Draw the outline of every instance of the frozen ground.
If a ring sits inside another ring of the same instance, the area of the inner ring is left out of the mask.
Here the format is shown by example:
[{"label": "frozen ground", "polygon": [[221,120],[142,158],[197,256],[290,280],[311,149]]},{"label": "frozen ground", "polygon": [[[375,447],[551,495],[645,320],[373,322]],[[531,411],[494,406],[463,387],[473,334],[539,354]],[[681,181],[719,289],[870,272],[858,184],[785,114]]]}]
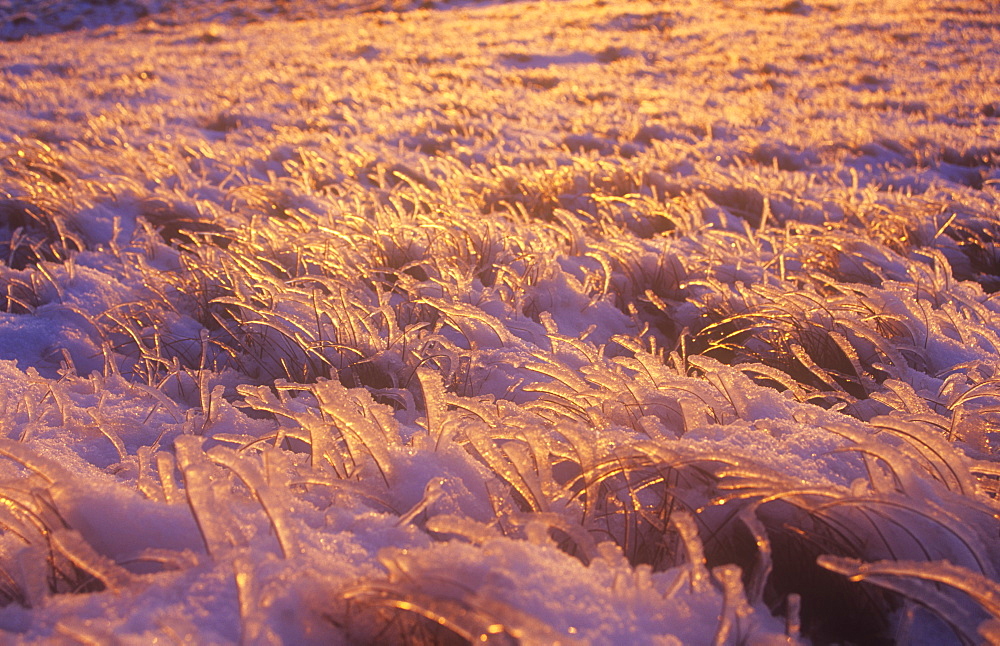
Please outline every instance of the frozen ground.
[{"label": "frozen ground", "polygon": [[757,0],[433,2],[1,2],[0,109],[0,604],[0,641],[18,644],[283,643],[723,644],[1000,642],[1000,301],[1000,61],[998,5],[984,0],[776,2]]}]

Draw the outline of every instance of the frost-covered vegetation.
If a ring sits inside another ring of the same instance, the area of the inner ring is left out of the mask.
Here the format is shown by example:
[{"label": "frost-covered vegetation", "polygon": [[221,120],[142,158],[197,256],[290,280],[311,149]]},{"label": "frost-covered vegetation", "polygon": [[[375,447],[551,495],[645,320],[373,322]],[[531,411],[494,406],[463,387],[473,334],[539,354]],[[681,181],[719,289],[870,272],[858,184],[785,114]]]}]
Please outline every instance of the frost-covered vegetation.
[{"label": "frost-covered vegetation", "polygon": [[1000,13],[986,0],[693,1],[169,3],[6,3],[0,57],[0,632],[5,643],[501,644],[1000,643],[1000,118]]}]

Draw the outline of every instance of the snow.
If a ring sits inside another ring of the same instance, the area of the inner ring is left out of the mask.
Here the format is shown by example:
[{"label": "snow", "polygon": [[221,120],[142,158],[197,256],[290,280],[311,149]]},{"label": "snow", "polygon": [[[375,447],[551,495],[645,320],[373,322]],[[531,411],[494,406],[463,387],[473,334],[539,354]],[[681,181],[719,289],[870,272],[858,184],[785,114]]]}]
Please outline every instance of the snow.
[{"label": "snow", "polygon": [[632,2],[594,0],[245,2],[0,0],[0,643],[308,644],[415,643],[631,644],[964,643],[995,639],[1000,613],[1000,445],[1000,304],[999,144],[1000,10],[992,0]]}]

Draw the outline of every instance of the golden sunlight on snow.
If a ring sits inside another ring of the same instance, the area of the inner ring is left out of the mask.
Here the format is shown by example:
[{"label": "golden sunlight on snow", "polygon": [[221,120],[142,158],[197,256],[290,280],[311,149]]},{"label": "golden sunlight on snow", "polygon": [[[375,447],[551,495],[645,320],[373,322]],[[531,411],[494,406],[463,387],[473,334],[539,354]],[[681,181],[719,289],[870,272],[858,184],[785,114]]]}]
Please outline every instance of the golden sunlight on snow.
[{"label": "golden sunlight on snow", "polygon": [[0,1],[0,643],[385,644],[1000,644],[1000,6],[993,0],[602,0]]}]

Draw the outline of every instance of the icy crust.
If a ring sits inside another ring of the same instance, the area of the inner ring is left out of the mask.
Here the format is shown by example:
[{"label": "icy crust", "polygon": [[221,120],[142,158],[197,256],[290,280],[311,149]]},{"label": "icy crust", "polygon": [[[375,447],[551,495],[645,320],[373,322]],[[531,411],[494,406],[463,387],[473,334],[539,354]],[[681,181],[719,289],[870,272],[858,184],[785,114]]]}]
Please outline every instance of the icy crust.
[{"label": "icy crust", "polygon": [[999,284],[997,14],[987,2],[658,2],[334,3],[109,3],[0,2],[0,38],[23,38],[0,49],[0,641],[15,643],[355,644],[359,643],[768,644],[890,641],[933,644],[999,641],[998,513]]},{"label": "icy crust", "polygon": [[[657,640],[667,643],[710,643],[704,626],[725,611],[723,581],[681,565],[651,576],[648,564],[633,568],[615,544],[600,542],[601,531],[564,553],[549,531],[572,526],[583,510],[576,499],[529,471],[508,440],[485,462],[456,442],[479,422],[454,410],[434,410],[435,428],[423,417],[411,429],[393,420],[391,409],[375,404],[365,390],[326,384],[318,397],[285,403],[287,417],[304,421],[316,415],[318,399],[327,402],[330,414],[348,420],[357,405],[382,419],[380,429],[356,419],[352,431],[389,435],[367,439],[359,473],[347,481],[302,455],[267,448],[257,457],[241,457],[230,448],[274,437],[274,422],[253,419],[221,402],[208,422],[196,408],[179,420],[147,388],[116,378],[66,376],[57,381],[22,372],[5,362],[5,382],[21,385],[7,390],[8,435],[25,441],[0,447],[9,458],[7,482],[25,468],[34,473],[65,530],[86,548],[67,548],[71,562],[107,585],[110,591],[51,596],[44,591],[45,559],[28,559],[27,549],[7,534],[10,557],[20,564],[13,581],[42,597],[27,600],[37,610],[30,615],[13,603],[0,616],[23,644],[55,633],[139,642],[153,634],[183,633],[226,644],[250,634],[296,644],[372,639],[371,610],[397,597],[435,614],[460,612],[462,630],[473,632],[499,621],[528,642],[604,643]],[[773,467],[785,482],[846,497],[853,478],[865,478],[855,454],[836,454],[852,444],[844,437],[869,437],[871,430],[849,418],[802,405],[749,382],[740,371],[714,365],[722,389],[705,388],[705,381],[677,376],[648,395],[693,391],[722,423],[706,420],[682,433],[654,415],[639,421],[645,435],[608,422],[590,429],[577,425],[570,437],[591,449],[598,464],[604,455],[694,456],[703,461],[722,460],[740,477],[762,477]],[[968,538],[930,524],[919,547],[930,555],[977,566]],[[570,427],[546,424],[544,417],[514,409],[492,436],[543,439]],[[758,640],[782,631],[760,606],[734,614],[732,631]],[[539,506],[537,517],[510,509],[498,527],[496,504],[513,505],[511,483]],[[922,517],[933,499],[948,505],[947,493],[926,481],[919,488]],[[709,501],[706,490],[685,492],[692,507]],[[116,587],[128,587],[129,610],[121,609]],[[157,450],[180,437],[177,457]],[[740,393],[738,401],[726,401],[722,393]],[[909,540],[896,538],[894,548],[903,549]],[[854,487],[850,495],[871,495]]]},{"label": "icy crust", "polygon": [[[396,442],[376,471],[372,457],[363,468],[370,476],[342,481],[323,466],[312,467],[304,456],[267,447],[258,457],[243,456],[227,447],[273,437],[274,423],[251,419],[240,411],[219,410],[206,427],[195,409],[178,421],[145,388],[120,379],[68,377],[51,381],[3,362],[8,435],[23,441],[2,444],[4,481],[21,491],[24,475],[44,489],[47,507],[59,511],[48,534],[60,537],[56,553],[85,580],[93,577],[109,589],[82,595],[46,593],[47,566],[42,547],[5,534],[9,581],[25,594],[30,613],[15,602],[0,612],[0,620],[19,644],[50,639],[52,634],[139,643],[153,635],[194,635],[211,643],[230,643],[248,635],[291,643],[327,643],[372,638],[362,607],[396,595],[446,609],[458,604],[471,632],[481,621],[501,621],[526,642],[611,643],[652,640],[664,643],[709,643],[704,624],[727,612],[742,635],[780,634],[780,628],[764,611],[724,609],[725,581],[682,565],[654,575],[648,565],[633,568],[614,544],[587,539],[583,556],[566,554],[549,534],[549,523],[562,528],[581,512],[578,505],[539,481],[540,519],[516,511],[504,521],[524,527],[505,538],[494,508],[508,484],[459,445],[432,436],[423,417],[416,428],[402,429],[384,408],[381,414]],[[787,458],[802,440],[783,444],[767,433],[774,452],[816,483],[822,481],[811,466],[819,442],[807,442],[796,461]],[[599,453],[641,439],[637,434],[614,426],[587,438]],[[364,390],[349,391],[338,385],[323,388],[326,396],[379,409]],[[719,434],[746,438],[749,429],[737,423],[717,427]],[[694,430],[689,445],[709,454],[712,441]],[[440,411],[439,423],[467,425],[455,411]],[[290,415],[309,416],[315,406],[288,406]],[[749,447],[727,442],[730,458]],[[176,457],[158,449],[179,441]],[[502,447],[499,459],[516,468]],[[399,435],[409,435],[408,446],[397,445]],[[121,594],[129,595],[128,607],[121,607]]]}]

